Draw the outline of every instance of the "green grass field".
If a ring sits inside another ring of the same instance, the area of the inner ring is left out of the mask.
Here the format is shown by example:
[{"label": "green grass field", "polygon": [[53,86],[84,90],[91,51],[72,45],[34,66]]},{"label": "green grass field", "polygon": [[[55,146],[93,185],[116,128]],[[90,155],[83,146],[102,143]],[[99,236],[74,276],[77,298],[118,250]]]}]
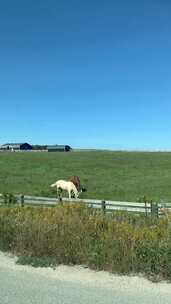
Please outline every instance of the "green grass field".
[{"label": "green grass field", "polygon": [[57,194],[48,186],[59,179],[67,179],[71,175],[79,175],[83,187],[87,188],[88,192],[80,194],[80,198],[90,198],[133,201],[145,195],[148,199],[157,200],[164,200],[171,201],[171,153],[123,152],[114,152],[90,151],[88,152],[75,152],[65,153],[61,152],[53,153],[42,152],[28,153],[8,153],[4,152],[0,153],[0,193],[8,192],[13,193],[21,193],[33,195],[54,196]]}]

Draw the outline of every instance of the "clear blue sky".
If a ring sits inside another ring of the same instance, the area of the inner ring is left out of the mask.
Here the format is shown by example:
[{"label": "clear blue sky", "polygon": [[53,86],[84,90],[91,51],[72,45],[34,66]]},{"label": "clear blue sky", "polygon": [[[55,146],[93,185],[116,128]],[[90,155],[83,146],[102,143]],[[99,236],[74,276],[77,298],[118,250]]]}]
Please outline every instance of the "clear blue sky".
[{"label": "clear blue sky", "polygon": [[171,149],[171,0],[104,0],[67,0],[7,0],[0,2],[0,143],[9,142],[21,142],[25,141],[35,144],[67,144],[79,148],[138,149]]}]

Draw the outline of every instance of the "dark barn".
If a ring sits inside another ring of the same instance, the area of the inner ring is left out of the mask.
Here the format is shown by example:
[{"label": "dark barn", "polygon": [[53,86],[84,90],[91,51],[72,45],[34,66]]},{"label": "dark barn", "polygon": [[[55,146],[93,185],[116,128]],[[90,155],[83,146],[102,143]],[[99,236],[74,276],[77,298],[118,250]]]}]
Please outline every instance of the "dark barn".
[{"label": "dark barn", "polygon": [[23,151],[21,150],[32,150],[32,146],[30,144],[26,143],[5,143],[7,144],[3,144],[1,147],[1,150],[15,151],[19,150]]}]

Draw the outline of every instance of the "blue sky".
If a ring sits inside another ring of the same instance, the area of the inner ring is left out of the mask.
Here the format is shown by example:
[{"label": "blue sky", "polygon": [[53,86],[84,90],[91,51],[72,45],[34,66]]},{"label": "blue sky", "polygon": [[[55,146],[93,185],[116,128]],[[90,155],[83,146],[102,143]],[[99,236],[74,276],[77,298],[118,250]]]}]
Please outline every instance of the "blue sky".
[{"label": "blue sky", "polygon": [[0,143],[9,142],[21,142],[25,141],[36,144],[67,144],[79,148],[132,149],[171,149],[171,40],[171,2],[167,0],[118,0],[90,0],[83,1],[77,0],[28,0],[7,0],[0,3],[0,114],[1,120],[0,131]]}]

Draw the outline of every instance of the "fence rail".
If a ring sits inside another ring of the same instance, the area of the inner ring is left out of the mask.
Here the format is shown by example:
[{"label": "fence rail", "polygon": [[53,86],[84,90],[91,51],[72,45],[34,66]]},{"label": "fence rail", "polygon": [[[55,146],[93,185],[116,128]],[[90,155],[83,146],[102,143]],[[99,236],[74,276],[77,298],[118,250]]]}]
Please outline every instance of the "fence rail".
[{"label": "fence rail", "polygon": [[[65,202],[79,202],[85,204],[94,208],[98,208],[102,209],[103,212],[113,212],[117,210],[120,211],[125,211],[137,213],[144,213],[147,215],[149,215],[157,217],[161,215],[162,214],[161,209],[163,207],[162,204],[158,204],[154,202],[150,201],[150,202],[146,201],[142,202],[131,202],[111,201],[105,200],[83,199],[73,199],[63,198],[64,203]],[[9,196],[1,194],[0,195],[0,204],[5,204],[3,203],[11,204],[13,199],[14,201],[22,206],[27,205],[37,205],[50,206],[54,206],[60,202],[60,200],[56,198],[45,197],[41,197],[19,194],[21,195],[13,195],[10,199],[10,194]],[[165,202],[164,207],[171,211],[171,203],[166,203]]]}]

